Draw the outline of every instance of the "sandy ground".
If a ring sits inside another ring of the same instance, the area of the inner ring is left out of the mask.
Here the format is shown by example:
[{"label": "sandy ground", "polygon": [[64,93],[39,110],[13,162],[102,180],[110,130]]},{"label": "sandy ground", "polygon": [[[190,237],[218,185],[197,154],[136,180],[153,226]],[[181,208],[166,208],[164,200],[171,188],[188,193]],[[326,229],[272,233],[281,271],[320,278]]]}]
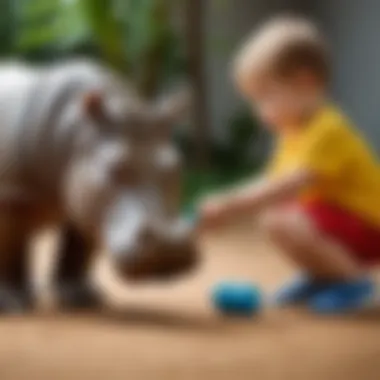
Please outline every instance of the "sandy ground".
[{"label": "sandy ground", "polygon": [[268,310],[258,317],[247,320],[225,319],[215,313],[208,303],[209,286],[222,279],[247,279],[257,281],[266,291],[270,291],[292,273],[292,269],[267,244],[248,232],[225,233],[202,242],[205,258],[202,268],[191,277],[175,283],[126,286],[114,280],[107,270],[101,268],[98,272],[114,310],[100,314],[59,315],[50,310],[27,316],[0,318],[0,380],[121,379],[194,379],[321,380],[376,380],[380,379],[380,312],[375,310],[356,317],[321,319],[300,310]]}]

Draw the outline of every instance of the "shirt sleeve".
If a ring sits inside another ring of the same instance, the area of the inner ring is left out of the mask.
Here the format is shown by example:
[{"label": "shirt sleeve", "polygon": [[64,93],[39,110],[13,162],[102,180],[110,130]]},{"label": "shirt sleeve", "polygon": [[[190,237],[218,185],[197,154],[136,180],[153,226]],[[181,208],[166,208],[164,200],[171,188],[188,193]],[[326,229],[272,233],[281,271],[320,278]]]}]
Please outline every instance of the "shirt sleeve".
[{"label": "shirt sleeve", "polygon": [[327,124],[315,128],[310,133],[305,140],[301,155],[299,164],[302,169],[310,170],[319,176],[326,178],[337,177],[343,171],[347,164],[349,155],[350,143],[349,130],[338,124]]}]

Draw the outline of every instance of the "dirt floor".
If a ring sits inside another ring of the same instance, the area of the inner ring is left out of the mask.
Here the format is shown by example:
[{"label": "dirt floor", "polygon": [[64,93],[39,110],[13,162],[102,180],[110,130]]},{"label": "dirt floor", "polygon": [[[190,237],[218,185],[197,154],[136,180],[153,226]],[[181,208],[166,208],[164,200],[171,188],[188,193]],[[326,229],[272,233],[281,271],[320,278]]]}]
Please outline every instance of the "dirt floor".
[{"label": "dirt floor", "polygon": [[249,233],[241,231],[220,234],[201,243],[205,253],[204,264],[195,275],[176,283],[127,286],[117,283],[105,268],[98,271],[115,310],[95,315],[59,315],[48,309],[38,314],[0,319],[0,380],[121,379],[196,379],[319,380],[376,380],[380,379],[380,312],[375,310],[356,317],[321,319],[300,310],[267,310],[260,316],[247,320],[235,320],[222,318],[211,309],[208,299],[209,288],[221,279],[245,279],[257,281],[269,292],[293,272],[267,244]]}]

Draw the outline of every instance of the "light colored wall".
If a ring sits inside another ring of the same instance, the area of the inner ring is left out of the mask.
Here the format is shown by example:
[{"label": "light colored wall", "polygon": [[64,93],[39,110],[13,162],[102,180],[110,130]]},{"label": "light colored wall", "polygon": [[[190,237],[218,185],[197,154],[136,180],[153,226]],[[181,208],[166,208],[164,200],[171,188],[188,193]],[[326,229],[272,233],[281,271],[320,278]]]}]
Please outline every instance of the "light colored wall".
[{"label": "light colored wall", "polygon": [[375,147],[380,151],[380,18],[380,0],[320,0],[313,2],[314,6],[309,9],[310,13],[315,16],[330,40],[334,65],[333,95],[342,105],[348,113],[370,139]]}]

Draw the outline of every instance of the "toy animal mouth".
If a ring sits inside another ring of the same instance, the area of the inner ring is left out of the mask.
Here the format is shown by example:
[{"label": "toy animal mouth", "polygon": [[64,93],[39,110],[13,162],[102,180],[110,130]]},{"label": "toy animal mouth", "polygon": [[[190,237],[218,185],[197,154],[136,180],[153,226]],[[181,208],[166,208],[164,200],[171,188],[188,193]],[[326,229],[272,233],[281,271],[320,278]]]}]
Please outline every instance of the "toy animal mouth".
[{"label": "toy animal mouth", "polygon": [[170,219],[162,217],[155,207],[150,207],[149,196],[143,192],[132,191],[124,192],[116,200],[109,210],[104,226],[103,235],[105,246],[117,271],[128,279],[137,280],[172,278],[188,272],[197,265],[199,258],[193,232],[193,225],[188,223],[185,219],[177,218]]},{"label": "toy animal mouth", "polygon": [[128,280],[137,281],[157,280],[160,281],[172,280],[191,273],[197,268],[200,262],[200,256],[196,244],[188,244],[184,246],[162,242],[162,244],[158,244],[155,250],[148,255],[137,255],[133,261],[129,261],[127,265],[123,265],[119,266],[119,270],[121,270]]}]

